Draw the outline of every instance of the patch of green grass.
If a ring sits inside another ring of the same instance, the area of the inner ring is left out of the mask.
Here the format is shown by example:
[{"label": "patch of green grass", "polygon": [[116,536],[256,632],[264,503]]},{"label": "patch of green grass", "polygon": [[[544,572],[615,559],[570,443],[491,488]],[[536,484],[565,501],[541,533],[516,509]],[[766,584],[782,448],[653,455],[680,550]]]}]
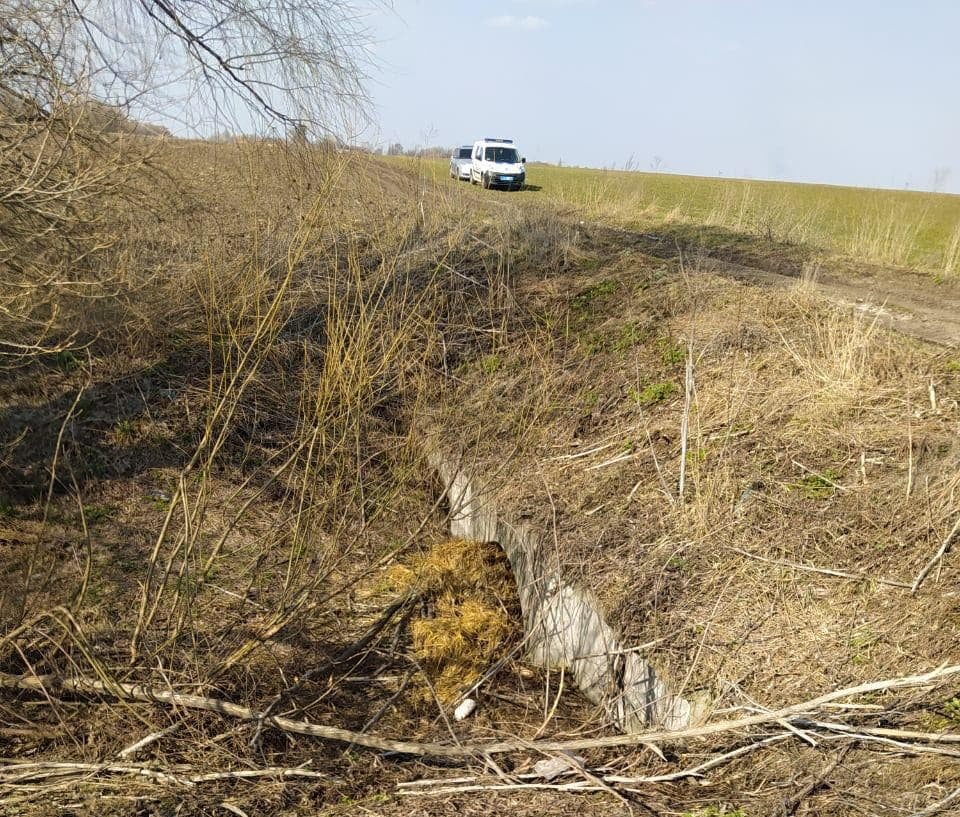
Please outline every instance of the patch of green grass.
[{"label": "patch of green grass", "polygon": [[136,424],[128,418],[124,418],[117,421],[114,426],[113,433],[118,442],[130,442],[136,435]]},{"label": "patch of green grass", "polygon": [[538,311],[532,315],[537,326],[551,333],[556,329],[560,322],[561,316],[553,312],[547,311]]},{"label": "patch of green grass", "polygon": [[604,351],[607,347],[607,340],[601,332],[597,330],[587,330],[577,334],[577,342],[585,355],[591,357]]},{"label": "patch of green grass", "polygon": [[56,353],[54,357],[55,366],[63,371],[67,372],[77,370],[82,364],[81,359],[71,351],[67,350],[63,350]]},{"label": "patch of green grass", "polygon": [[689,560],[679,555],[673,555],[668,559],[667,566],[680,572],[684,572],[688,568],[690,564]]},{"label": "patch of green grass", "polygon": [[953,373],[960,372],[960,360],[956,359],[952,359],[947,361],[944,365],[944,369],[946,372]]},{"label": "patch of green grass", "polygon": [[156,489],[151,491],[146,495],[145,500],[151,504],[156,510],[164,511],[169,508],[171,500],[170,495],[160,489]]},{"label": "patch of green grass", "polygon": [[790,489],[799,491],[806,497],[812,499],[822,499],[830,496],[836,491],[836,485],[839,475],[832,469],[826,469],[821,473],[804,475],[801,479],[788,485]]},{"label": "patch of green grass", "polygon": [[954,724],[960,724],[960,697],[953,697],[944,704],[943,711],[947,718]]},{"label": "patch of green grass", "polygon": [[118,511],[118,507],[111,505],[84,505],[84,517],[88,525],[93,525],[113,518]]},{"label": "patch of green grass", "polygon": [[642,406],[649,406],[666,399],[670,397],[678,391],[677,385],[671,382],[661,382],[646,385],[641,391],[631,387],[628,391],[628,395],[632,401]]},{"label": "patch of green grass", "polygon": [[502,364],[502,360],[499,355],[494,354],[490,354],[482,357],[479,361],[479,367],[482,372],[487,375],[491,375],[497,372],[500,368]]},{"label": "patch of green grass", "polygon": [[631,321],[621,327],[613,340],[612,345],[613,349],[622,354],[639,345],[647,338],[649,334],[639,322],[635,321]]},{"label": "patch of green grass", "polygon": [[573,304],[576,309],[583,310],[591,308],[595,302],[612,294],[618,290],[619,286],[617,281],[608,279],[599,282],[586,288],[576,295],[574,299]]},{"label": "patch of green grass", "polygon": [[[727,250],[735,247],[753,255],[781,257],[785,253],[803,258],[822,253],[919,269],[943,279],[960,277],[960,196],[916,191],[862,188],[655,173],[564,167],[531,163],[528,167],[529,182],[541,189],[524,194],[523,203],[548,203],[579,210],[581,217],[634,229],[662,231],[694,245]],[[439,178],[446,174],[446,161],[429,162]]]},{"label": "patch of green grass", "polygon": [[919,715],[916,725],[919,730],[925,732],[938,732],[950,729],[955,726],[954,722],[950,719],[934,713],[926,712]]},{"label": "patch of green grass", "polygon": [[670,340],[661,340],[658,344],[660,348],[662,361],[667,365],[673,366],[684,362],[686,358],[686,350],[684,346],[677,344]]},{"label": "patch of green grass", "polygon": [[851,651],[851,662],[857,665],[862,665],[868,663],[870,659],[873,646],[880,640],[880,636],[869,629],[861,629],[852,633],[848,640],[848,645]]},{"label": "patch of green grass", "polygon": [[80,447],[85,470],[88,474],[98,477],[106,476],[110,471],[111,461],[101,448],[88,445],[81,445]]},{"label": "patch of green grass", "polygon": [[14,518],[17,514],[17,510],[12,501],[5,497],[0,496],[0,518]]}]

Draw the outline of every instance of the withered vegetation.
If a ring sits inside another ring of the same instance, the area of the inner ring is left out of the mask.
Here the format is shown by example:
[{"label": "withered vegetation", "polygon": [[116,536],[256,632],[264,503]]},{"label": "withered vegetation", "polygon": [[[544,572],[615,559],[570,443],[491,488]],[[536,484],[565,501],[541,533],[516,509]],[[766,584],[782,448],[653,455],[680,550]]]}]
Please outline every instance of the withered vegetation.
[{"label": "withered vegetation", "polygon": [[[207,142],[157,138],[56,90],[57,106],[0,120],[0,172],[29,179],[29,186],[3,182],[0,221],[0,808],[10,813],[346,813],[361,807],[372,813],[652,811],[659,814],[946,813],[958,800],[956,668],[957,633],[956,559],[960,361],[954,353],[886,333],[870,315],[828,303],[803,283],[786,290],[743,285],[701,269],[696,258],[657,260],[630,233],[568,219],[555,211],[430,180],[428,174],[302,141]],[[707,703],[706,721],[675,737],[625,739],[571,688],[563,669],[526,667],[511,576],[496,546],[448,539],[446,509],[428,463],[429,451],[447,451],[480,477],[503,515],[541,533],[569,578],[598,596],[610,621],[681,693]],[[274,719],[408,741],[404,754],[351,746],[280,728]],[[569,758],[570,769],[549,780],[532,768],[544,753]],[[468,689],[481,703],[473,718],[455,723],[451,710]],[[429,755],[440,744],[457,758]]]}]

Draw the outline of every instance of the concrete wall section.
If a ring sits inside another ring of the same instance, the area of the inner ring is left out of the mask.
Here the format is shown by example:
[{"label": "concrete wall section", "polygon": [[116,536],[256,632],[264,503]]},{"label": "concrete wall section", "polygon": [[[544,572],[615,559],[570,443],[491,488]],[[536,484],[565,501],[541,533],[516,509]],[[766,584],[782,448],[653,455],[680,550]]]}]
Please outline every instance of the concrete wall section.
[{"label": "concrete wall section", "polygon": [[651,664],[634,651],[626,649],[600,612],[598,603],[589,591],[563,583],[557,563],[546,551],[538,534],[524,526],[513,526],[499,514],[482,490],[455,464],[439,455],[433,455],[430,462],[440,476],[451,509],[450,534],[458,538],[497,542],[509,560],[517,585],[527,643],[527,659],[541,667],[564,668],[584,695],[607,710],[612,723],[625,732],[636,732],[654,726],[673,729],[686,727],[693,717],[690,701],[670,693]]}]

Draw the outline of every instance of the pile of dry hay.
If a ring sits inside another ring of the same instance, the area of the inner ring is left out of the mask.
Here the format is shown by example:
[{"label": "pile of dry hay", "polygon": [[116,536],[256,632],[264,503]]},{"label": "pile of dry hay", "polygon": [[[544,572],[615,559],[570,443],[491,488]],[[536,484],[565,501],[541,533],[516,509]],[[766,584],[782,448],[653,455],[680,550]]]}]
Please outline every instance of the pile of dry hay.
[{"label": "pile of dry hay", "polygon": [[519,604],[510,568],[504,554],[496,544],[458,539],[449,539],[438,543],[406,564],[399,565],[390,570],[389,579],[394,588],[402,592],[415,594],[421,601],[420,613],[411,620],[410,629],[413,655],[422,667],[440,702],[450,703],[479,678],[518,634]]}]

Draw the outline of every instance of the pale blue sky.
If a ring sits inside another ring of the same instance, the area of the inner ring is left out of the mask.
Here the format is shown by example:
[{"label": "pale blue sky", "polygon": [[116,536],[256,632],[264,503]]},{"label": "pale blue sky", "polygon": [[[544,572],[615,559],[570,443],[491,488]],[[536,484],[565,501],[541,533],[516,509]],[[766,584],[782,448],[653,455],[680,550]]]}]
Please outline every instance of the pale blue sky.
[{"label": "pale blue sky", "polygon": [[941,189],[960,193],[960,0],[791,0],[483,0],[469,3],[438,0],[395,0],[393,10],[370,17],[378,64],[371,87],[379,125],[375,140],[413,145],[466,143],[482,136],[513,136],[529,159],[595,166],[622,165],[632,157],[639,169],[648,169],[654,156],[662,157],[664,171],[902,188],[931,189],[935,167],[952,169]]}]

